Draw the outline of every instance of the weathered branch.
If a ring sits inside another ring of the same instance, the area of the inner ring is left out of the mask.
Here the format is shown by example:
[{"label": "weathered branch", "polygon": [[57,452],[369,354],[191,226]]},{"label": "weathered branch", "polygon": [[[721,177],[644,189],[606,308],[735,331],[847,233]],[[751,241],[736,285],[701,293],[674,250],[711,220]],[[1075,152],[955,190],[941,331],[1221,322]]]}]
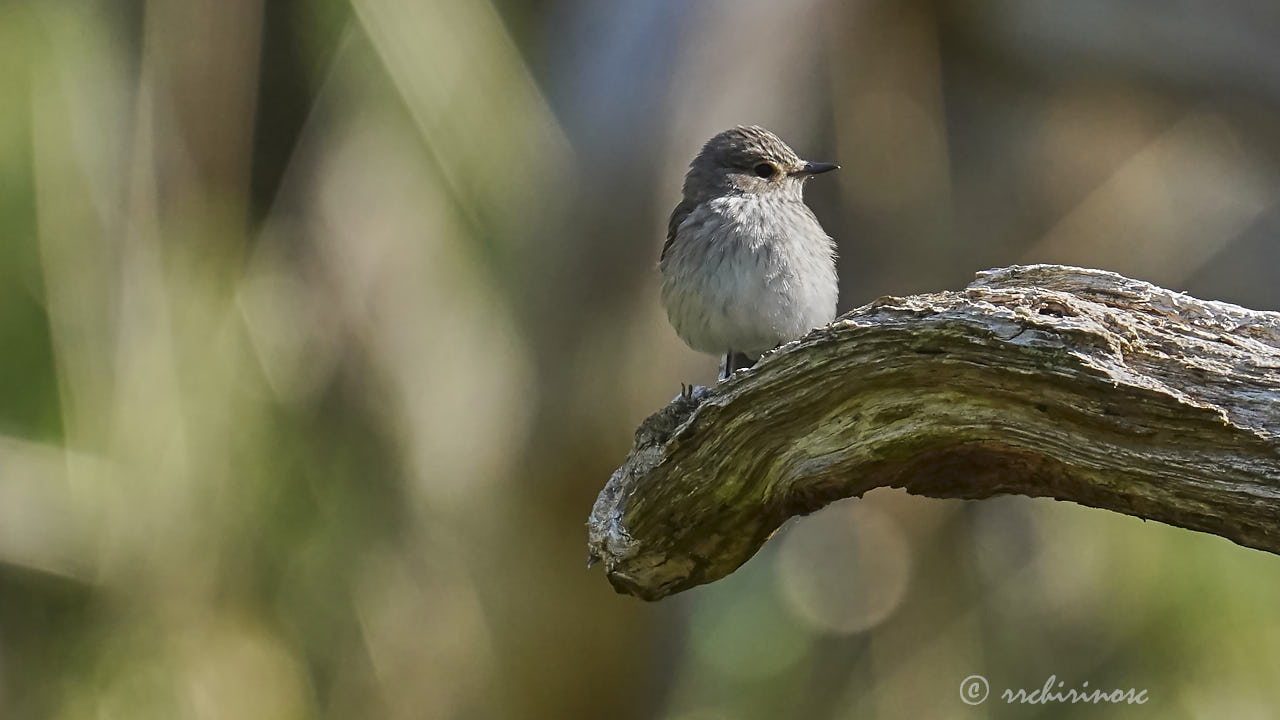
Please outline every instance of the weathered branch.
[{"label": "weathered branch", "polygon": [[986,271],[964,291],[877,300],[766,356],[756,367],[689,398],[679,398],[640,425],[632,452],[603,488],[588,522],[590,554],[604,561],[609,580],[617,590],[652,600],[725,576],[745,562],[786,519],[883,485],[938,498],[984,498],[1010,493],[1066,500],[1226,537],[1242,545],[1280,553],[1280,313],[1253,311],[1225,303],[1203,301],[1104,271],[1043,265]]}]

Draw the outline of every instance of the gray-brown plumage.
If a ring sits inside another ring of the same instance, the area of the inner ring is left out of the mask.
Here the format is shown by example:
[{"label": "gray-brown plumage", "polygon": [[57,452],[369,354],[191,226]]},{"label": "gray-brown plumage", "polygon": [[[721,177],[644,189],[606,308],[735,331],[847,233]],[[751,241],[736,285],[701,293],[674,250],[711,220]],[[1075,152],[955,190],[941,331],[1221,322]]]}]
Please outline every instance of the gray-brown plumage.
[{"label": "gray-brown plumage", "polygon": [[693,349],[726,357],[721,378],[753,363],[763,353],[834,319],[838,292],[834,244],[803,201],[803,182],[813,175],[836,169],[836,164],[805,162],[777,136],[762,127],[739,127],[718,134],[707,142],[692,163],[684,181],[683,198],[671,214],[660,263],[663,304],[678,335]]}]

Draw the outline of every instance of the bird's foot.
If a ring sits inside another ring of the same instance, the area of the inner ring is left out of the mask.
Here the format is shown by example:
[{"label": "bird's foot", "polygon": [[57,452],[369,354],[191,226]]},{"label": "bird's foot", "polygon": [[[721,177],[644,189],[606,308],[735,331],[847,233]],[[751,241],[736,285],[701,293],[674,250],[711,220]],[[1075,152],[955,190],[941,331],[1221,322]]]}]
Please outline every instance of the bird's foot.
[{"label": "bird's foot", "polygon": [[672,402],[700,403],[705,396],[709,393],[709,387],[696,385],[681,383],[681,390],[680,394],[673,398]]}]

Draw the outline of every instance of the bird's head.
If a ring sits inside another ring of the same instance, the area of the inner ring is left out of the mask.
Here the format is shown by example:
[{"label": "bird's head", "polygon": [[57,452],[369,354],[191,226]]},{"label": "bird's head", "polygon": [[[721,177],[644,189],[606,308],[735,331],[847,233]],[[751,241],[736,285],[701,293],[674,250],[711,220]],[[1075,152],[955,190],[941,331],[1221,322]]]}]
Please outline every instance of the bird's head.
[{"label": "bird's head", "polygon": [[823,162],[811,162],[801,159],[788,145],[772,132],[759,126],[739,126],[720,133],[708,140],[691,164],[684,186],[684,197],[698,202],[730,194],[776,194],[800,200],[805,180],[814,175],[838,169],[839,165]]}]

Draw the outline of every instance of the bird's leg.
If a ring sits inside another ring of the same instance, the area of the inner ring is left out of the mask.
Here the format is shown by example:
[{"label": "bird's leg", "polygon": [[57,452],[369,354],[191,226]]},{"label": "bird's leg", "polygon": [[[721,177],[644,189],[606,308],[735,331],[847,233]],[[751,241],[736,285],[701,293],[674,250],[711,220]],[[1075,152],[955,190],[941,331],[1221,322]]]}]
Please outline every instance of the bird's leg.
[{"label": "bird's leg", "polygon": [[727,379],[736,371],[740,369],[750,368],[756,362],[743,353],[730,351],[725,356],[721,366],[721,370],[719,379],[722,381]]}]

